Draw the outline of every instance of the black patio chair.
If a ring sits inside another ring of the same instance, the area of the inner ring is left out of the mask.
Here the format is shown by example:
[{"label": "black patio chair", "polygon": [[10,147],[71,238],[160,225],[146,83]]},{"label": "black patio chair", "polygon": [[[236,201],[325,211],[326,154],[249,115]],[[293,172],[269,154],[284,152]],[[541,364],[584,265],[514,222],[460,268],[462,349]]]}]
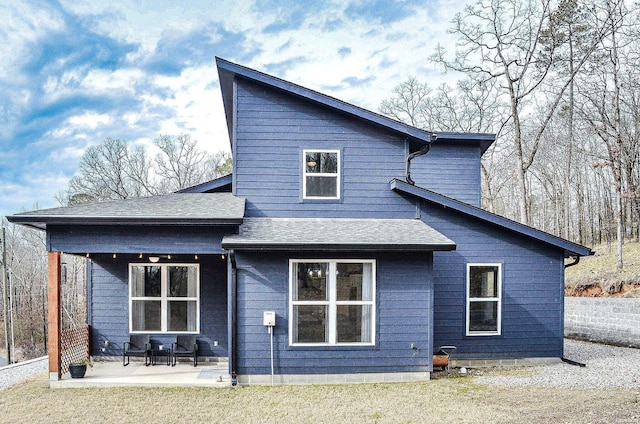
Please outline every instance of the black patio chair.
[{"label": "black patio chair", "polygon": [[177,361],[177,357],[193,357],[193,366],[196,367],[197,365],[197,357],[198,347],[196,337],[195,335],[177,335],[176,342],[172,343],[171,353],[172,361],[172,366],[175,366]]},{"label": "black patio chair", "polygon": [[149,335],[130,335],[130,339],[128,342],[124,342],[123,351],[123,366],[127,366],[130,362],[130,356],[135,356],[144,357],[145,361],[145,366],[149,366],[152,361],[151,347]]}]

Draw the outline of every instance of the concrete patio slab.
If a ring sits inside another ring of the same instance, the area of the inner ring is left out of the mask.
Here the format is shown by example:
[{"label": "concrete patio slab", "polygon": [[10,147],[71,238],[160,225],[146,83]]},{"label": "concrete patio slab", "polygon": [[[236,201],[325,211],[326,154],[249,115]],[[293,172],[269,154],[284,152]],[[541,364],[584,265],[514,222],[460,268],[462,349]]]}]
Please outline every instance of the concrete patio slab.
[{"label": "concrete patio slab", "polygon": [[228,371],[228,362],[224,361],[218,362],[200,363],[194,368],[191,362],[180,362],[174,367],[161,363],[147,367],[142,360],[134,361],[132,357],[131,363],[127,366],[123,366],[121,362],[111,361],[94,362],[94,367],[88,368],[84,378],[71,378],[67,372],[59,381],[50,381],[50,388],[120,387],[183,387],[194,386],[220,388],[231,387],[231,381]]}]

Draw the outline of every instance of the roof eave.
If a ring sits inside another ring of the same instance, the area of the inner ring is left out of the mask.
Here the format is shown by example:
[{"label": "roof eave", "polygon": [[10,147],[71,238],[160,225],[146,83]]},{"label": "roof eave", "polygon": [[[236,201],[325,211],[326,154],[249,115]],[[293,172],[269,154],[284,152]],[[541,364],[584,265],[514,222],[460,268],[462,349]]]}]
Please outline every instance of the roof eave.
[{"label": "roof eave", "polygon": [[243,223],[243,218],[200,218],[178,219],[172,217],[168,218],[156,217],[152,218],[126,217],[109,217],[53,216],[46,217],[38,216],[27,216],[14,215],[7,217],[7,220],[12,223],[28,226],[42,230],[46,230],[48,225],[81,225],[85,226],[106,225],[171,226],[180,226],[239,225]]},{"label": "roof eave", "polygon": [[496,140],[496,135],[492,133],[472,133],[450,132],[435,132],[437,139],[441,139],[462,142],[470,142],[479,143],[481,152],[482,156]]},{"label": "roof eave", "polygon": [[245,242],[235,241],[225,242],[223,239],[222,248],[227,250],[266,251],[289,251],[293,250],[300,251],[318,251],[322,252],[327,251],[371,251],[382,252],[390,251],[394,252],[441,251],[451,251],[456,249],[456,244],[368,244],[364,243],[336,244],[281,243],[261,242]]},{"label": "roof eave", "polygon": [[406,137],[424,142],[430,142],[432,133],[406,124],[368,110],[315,91],[281,79],[231,62],[216,56],[216,61],[229,132],[232,127],[233,121],[233,79],[238,76],[257,82],[282,90],[302,98],[316,102],[375,124],[401,134]]},{"label": "roof eave", "polygon": [[185,188],[175,192],[176,194],[193,193],[204,193],[208,191],[219,189],[232,184],[232,174],[228,174],[221,177],[193,186]]},{"label": "roof eave", "polygon": [[579,256],[589,256],[596,253],[591,249],[534,228],[470,205],[417,186],[412,185],[394,178],[390,183],[391,190],[403,192],[457,211],[464,214],[484,221],[491,224],[516,232],[544,243],[550,244],[564,250],[564,257]]}]

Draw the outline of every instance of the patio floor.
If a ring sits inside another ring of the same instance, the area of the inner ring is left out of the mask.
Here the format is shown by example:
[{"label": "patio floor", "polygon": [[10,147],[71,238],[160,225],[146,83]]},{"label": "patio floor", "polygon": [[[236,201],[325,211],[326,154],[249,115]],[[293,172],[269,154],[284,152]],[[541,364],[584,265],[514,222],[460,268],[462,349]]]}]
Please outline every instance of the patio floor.
[{"label": "patio floor", "polygon": [[50,388],[116,387],[180,387],[193,386],[222,388],[231,387],[227,361],[213,362],[200,362],[196,368],[191,362],[178,362],[176,366],[167,366],[165,362],[150,366],[145,366],[144,361],[131,358],[131,362],[127,367],[123,366],[121,361],[106,361],[94,362],[94,367],[88,367],[84,378],[71,378],[69,373],[63,375],[61,380],[55,381],[50,381]]}]

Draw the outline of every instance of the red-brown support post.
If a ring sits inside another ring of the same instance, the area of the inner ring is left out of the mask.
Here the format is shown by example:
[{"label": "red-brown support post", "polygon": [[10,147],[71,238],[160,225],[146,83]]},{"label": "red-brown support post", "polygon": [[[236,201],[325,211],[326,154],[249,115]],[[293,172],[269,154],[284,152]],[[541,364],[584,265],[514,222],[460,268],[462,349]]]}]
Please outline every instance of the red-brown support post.
[{"label": "red-brown support post", "polygon": [[60,310],[61,302],[61,256],[60,252],[48,252],[48,348],[49,370],[49,379],[55,381],[60,380],[61,376],[61,314]]}]

